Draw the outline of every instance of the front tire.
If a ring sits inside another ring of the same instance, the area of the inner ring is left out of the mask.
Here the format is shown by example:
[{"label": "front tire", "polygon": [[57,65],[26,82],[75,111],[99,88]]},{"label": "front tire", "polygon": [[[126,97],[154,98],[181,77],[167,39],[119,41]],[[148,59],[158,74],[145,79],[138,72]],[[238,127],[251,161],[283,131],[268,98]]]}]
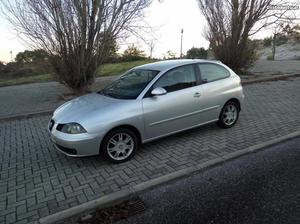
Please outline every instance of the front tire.
[{"label": "front tire", "polygon": [[217,123],[221,128],[229,128],[235,125],[239,117],[239,107],[237,103],[233,101],[230,101],[226,103],[222,109],[220,115],[219,114],[219,119]]},{"label": "front tire", "polygon": [[138,147],[138,139],[135,133],[129,129],[125,128],[118,128],[109,132],[105,137],[101,145],[101,151],[104,157],[113,163],[121,163],[130,160],[134,155]]}]

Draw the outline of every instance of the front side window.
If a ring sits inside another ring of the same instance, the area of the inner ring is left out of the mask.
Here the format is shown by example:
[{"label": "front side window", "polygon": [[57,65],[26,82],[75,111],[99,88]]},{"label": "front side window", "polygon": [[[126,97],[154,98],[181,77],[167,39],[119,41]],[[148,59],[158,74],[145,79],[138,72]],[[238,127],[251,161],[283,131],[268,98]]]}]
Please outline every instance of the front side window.
[{"label": "front side window", "polygon": [[153,88],[161,87],[165,89],[167,92],[171,92],[179,90],[190,87],[195,86],[197,81],[193,66],[194,65],[189,65],[185,66],[182,66],[171,70],[164,74],[153,86]]},{"label": "front side window", "polygon": [[228,77],[230,76],[230,74],[228,70],[223,67],[219,65],[215,64],[211,64],[207,63],[209,64],[198,64],[199,69],[201,74],[202,81],[206,82],[210,82]]},{"label": "front side window", "polygon": [[118,79],[113,82],[105,88],[99,92],[100,94],[120,99],[136,99],[143,90],[148,84],[159,72],[160,71],[148,70],[138,69],[134,69],[125,74]]}]

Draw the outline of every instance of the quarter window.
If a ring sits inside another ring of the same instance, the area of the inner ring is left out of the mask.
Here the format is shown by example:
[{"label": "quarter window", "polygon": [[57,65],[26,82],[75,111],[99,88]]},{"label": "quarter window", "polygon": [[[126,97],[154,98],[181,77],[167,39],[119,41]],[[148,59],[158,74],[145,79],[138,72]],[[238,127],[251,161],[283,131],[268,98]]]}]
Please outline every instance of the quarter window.
[{"label": "quarter window", "polygon": [[206,82],[210,82],[228,77],[230,76],[230,75],[229,71],[222,67],[222,66],[214,64],[198,64],[198,68],[199,67],[202,79],[202,81]]},{"label": "quarter window", "polygon": [[182,66],[171,70],[164,74],[153,86],[153,88],[161,87],[165,89],[167,92],[171,92],[179,90],[190,87],[195,86],[197,81],[193,66],[194,65],[189,65],[185,66]]}]

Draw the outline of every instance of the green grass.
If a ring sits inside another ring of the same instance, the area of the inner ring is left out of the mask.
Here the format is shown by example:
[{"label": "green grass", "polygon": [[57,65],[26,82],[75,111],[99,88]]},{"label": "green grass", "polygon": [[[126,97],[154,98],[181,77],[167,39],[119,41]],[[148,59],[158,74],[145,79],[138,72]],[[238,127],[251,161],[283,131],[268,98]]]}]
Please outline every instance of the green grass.
[{"label": "green grass", "polygon": [[39,83],[53,81],[53,78],[51,74],[40,74],[42,75],[27,76],[15,78],[0,78],[0,87],[6,86],[17,85],[24,84],[35,83]]},{"label": "green grass", "polygon": [[[144,60],[142,60],[130,62],[114,63],[110,64],[105,64],[100,68],[102,69],[98,69],[96,73],[97,77],[104,76],[120,75],[126,71],[136,66],[137,66],[148,63],[154,62],[154,60],[148,59]],[[7,86],[24,84],[35,83],[39,83],[53,81],[55,80],[51,74],[30,75],[26,75],[17,77],[12,77],[2,76],[2,78],[0,73],[0,87]]]},{"label": "green grass", "polygon": [[126,71],[136,66],[137,66],[148,63],[154,62],[154,60],[148,59],[144,60],[142,60],[130,62],[114,63],[109,64],[105,64],[99,69],[98,69],[97,73],[96,73],[98,77],[101,76],[107,76],[120,75]]}]

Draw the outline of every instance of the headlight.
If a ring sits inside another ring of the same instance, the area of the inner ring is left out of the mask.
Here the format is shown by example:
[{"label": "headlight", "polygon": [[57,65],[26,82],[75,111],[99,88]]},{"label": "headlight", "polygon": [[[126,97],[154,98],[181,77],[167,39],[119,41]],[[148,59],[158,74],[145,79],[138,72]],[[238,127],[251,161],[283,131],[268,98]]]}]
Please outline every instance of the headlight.
[{"label": "headlight", "polygon": [[76,123],[70,123],[66,124],[59,124],[57,128],[57,130],[58,130],[65,133],[72,134],[76,134],[85,133],[86,131],[80,124]]}]

